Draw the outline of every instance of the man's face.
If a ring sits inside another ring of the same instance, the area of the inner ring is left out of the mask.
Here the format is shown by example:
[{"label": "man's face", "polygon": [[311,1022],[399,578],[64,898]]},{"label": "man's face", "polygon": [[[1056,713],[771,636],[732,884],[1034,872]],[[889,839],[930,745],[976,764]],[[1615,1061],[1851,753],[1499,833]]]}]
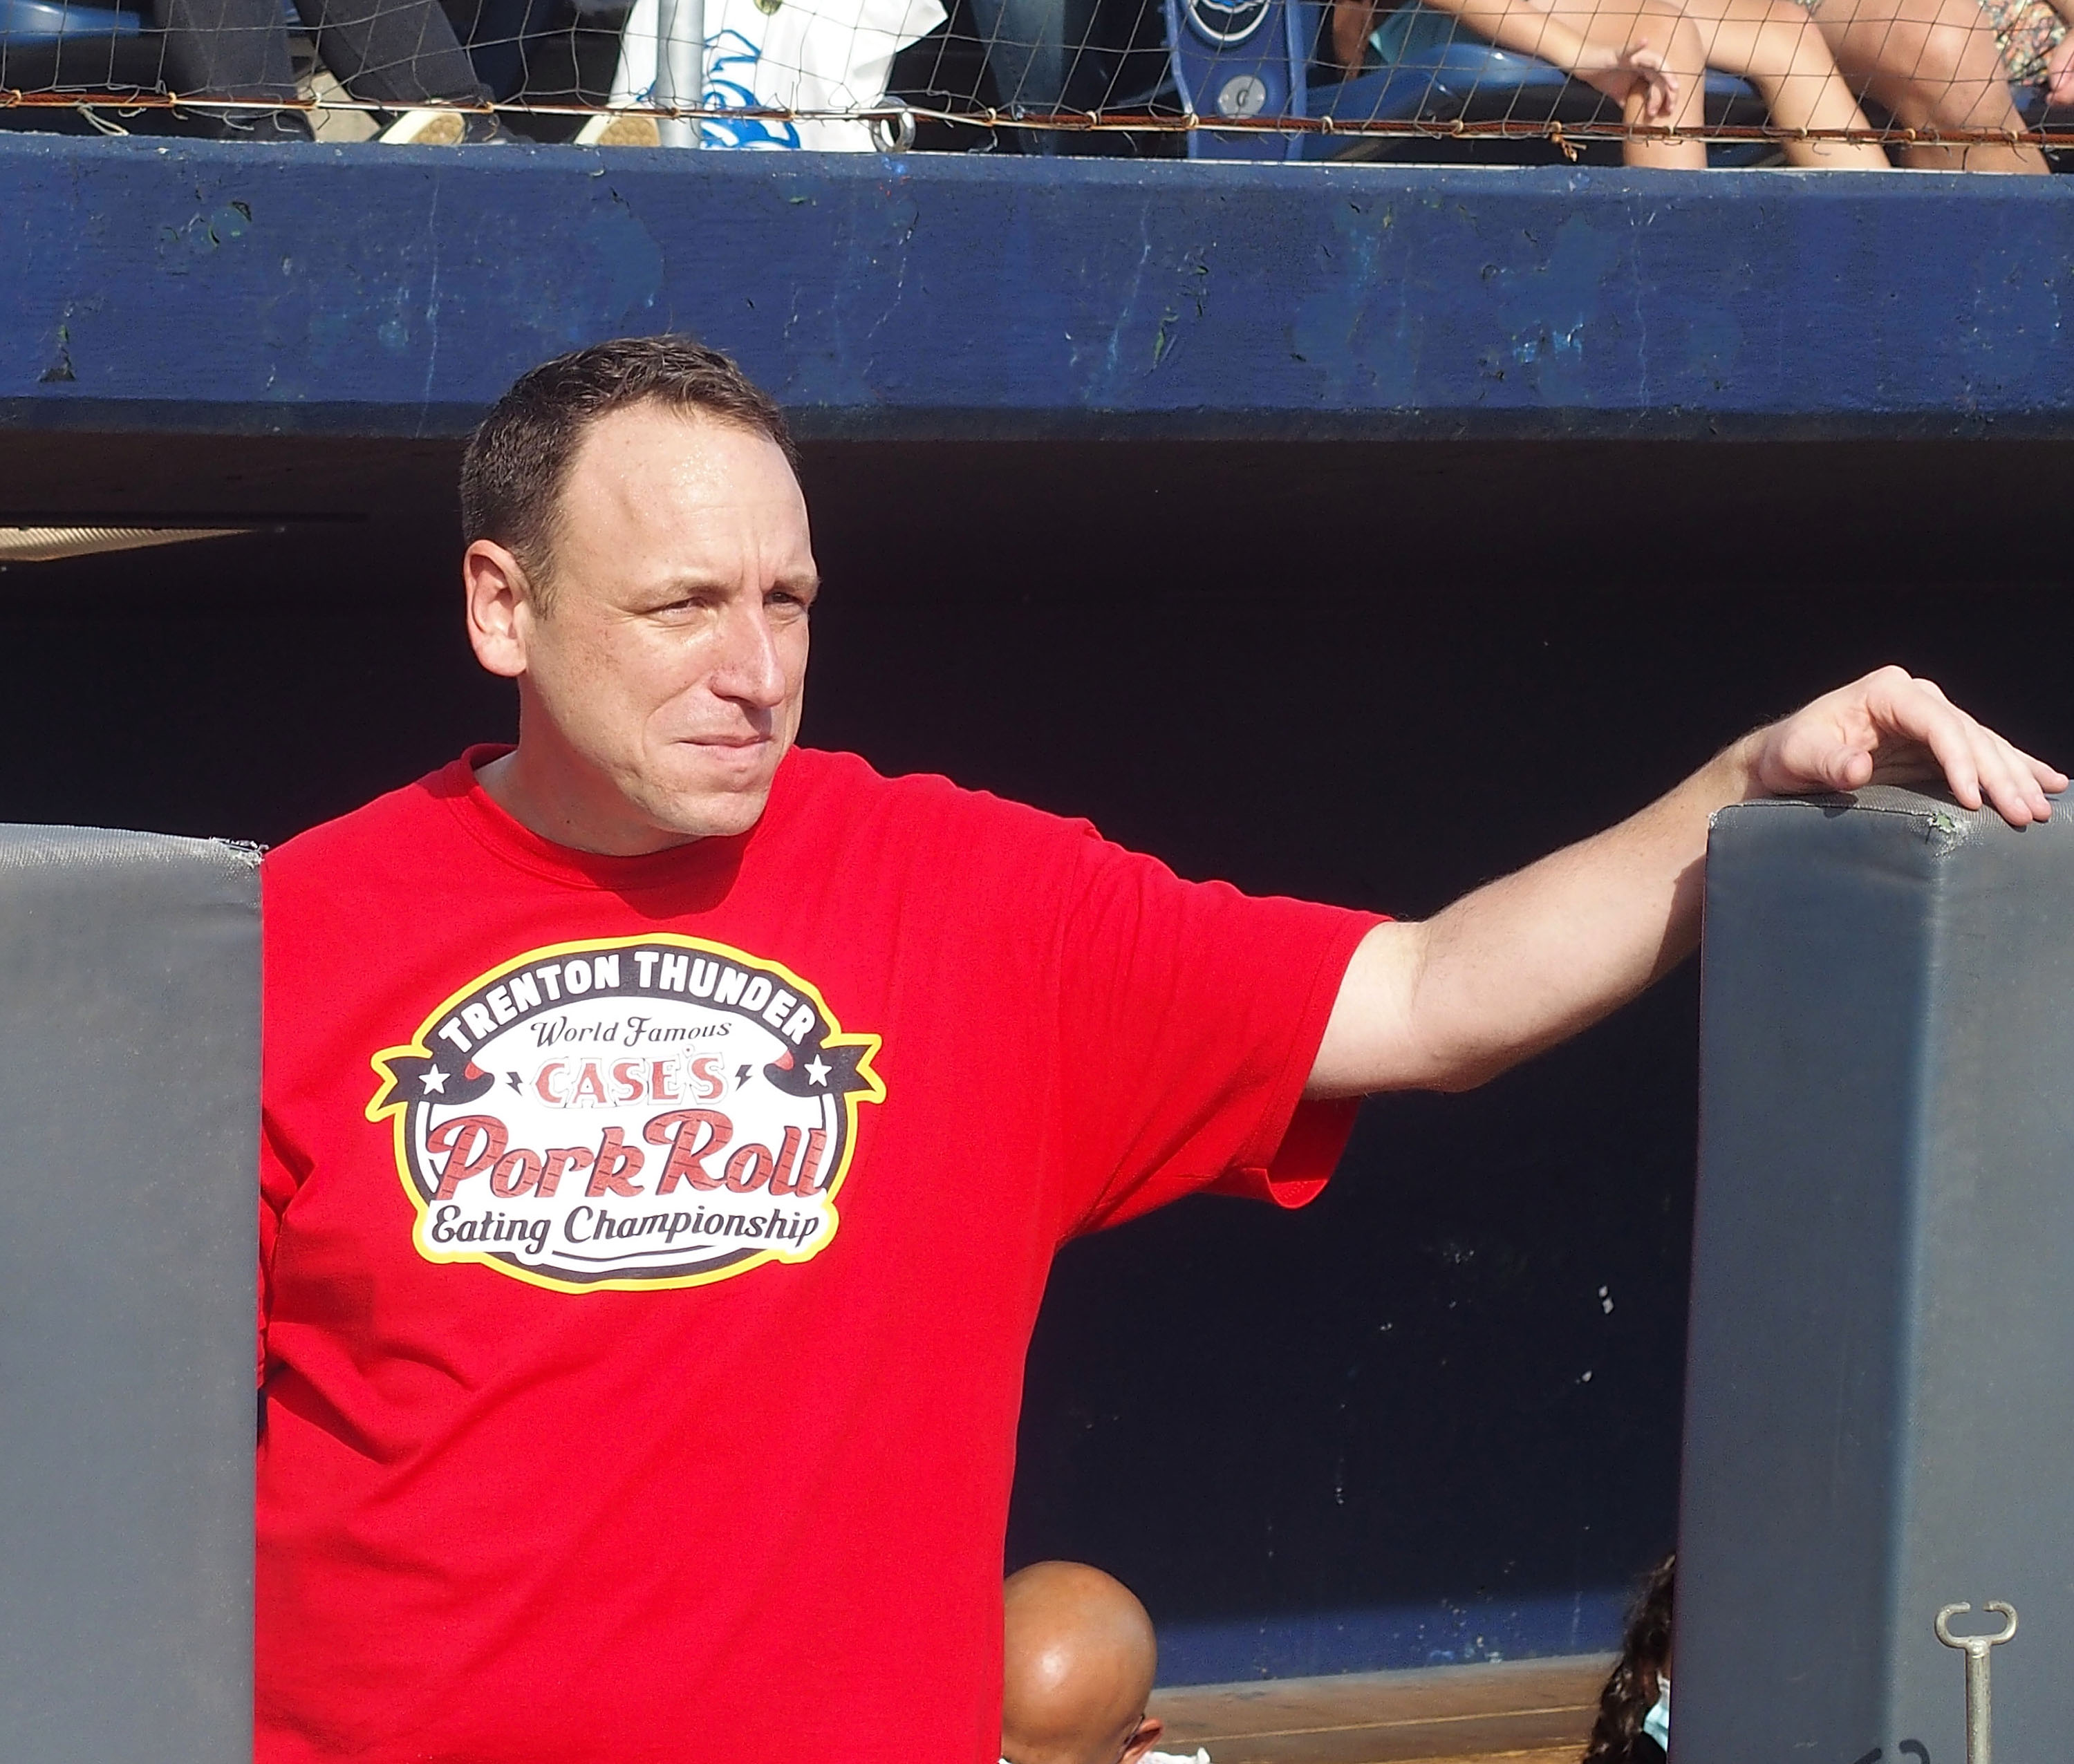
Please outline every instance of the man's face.
[{"label": "man's face", "polygon": [[818,587],[805,506],[795,476],[779,447],[759,434],[651,403],[614,411],[596,422],[582,439],[561,494],[547,610],[522,601],[513,617],[513,637],[522,655],[522,748],[543,737],[569,783],[607,783],[622,803],[625,830],[602,849],[744,832],[761,816],[778,764],[797,734],[808,648],[808,609]]}]

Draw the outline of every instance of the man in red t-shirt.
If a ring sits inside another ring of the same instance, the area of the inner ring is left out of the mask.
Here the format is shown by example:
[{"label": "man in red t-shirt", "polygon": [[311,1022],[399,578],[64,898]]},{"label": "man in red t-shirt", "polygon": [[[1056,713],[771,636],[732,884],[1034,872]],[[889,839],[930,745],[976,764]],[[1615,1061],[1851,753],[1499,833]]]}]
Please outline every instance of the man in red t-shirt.
[{"label": "man in red t-shirt", "polygon": [[1328,1177],[1361,1094],[1400,1087],[1466,1088],[1581,1027],[1643,988],[1693,945],[1708,814],[1741,797],[1942,773],[1961,801],[2026,823],[2067,783],[1897,668],[1882,671],[1742,741],[1632,820],[1415,924],[1189,882],[1072,823],[927,777],[886,779],[855,757],[795,749],[816,572],[779,412],[723,358],[675,339],[601,345],[525,376],[477,432],[464,470],[465,615],[477,657],[519,688],[518,746],[482,750],[278,849],[266,861],[257,1744],[261,1764],[339,1758],[459,1764],[749,1764],[792,1758],[979,1764],[998,1757],[1002,1547],[1023,1355],[1052,1255],[1061,1241],[1206,1188],[1300,1205]]}]

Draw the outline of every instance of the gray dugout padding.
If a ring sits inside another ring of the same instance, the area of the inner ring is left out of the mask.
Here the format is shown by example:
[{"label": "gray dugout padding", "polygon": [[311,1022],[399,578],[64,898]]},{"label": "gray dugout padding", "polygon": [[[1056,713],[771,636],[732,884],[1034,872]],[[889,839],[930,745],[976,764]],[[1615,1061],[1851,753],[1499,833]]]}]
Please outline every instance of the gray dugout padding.
[{"label": "gray dugout padding", "polygon": [[1876,787],[1849,798],[1739,805],[1717,816],[1710,846],[1704,963],[1701,1142],[1692,1283],[1674,1679],[1673,1764],[1960,1764],[1965,1755],[1965,1662],[1933,1634],[1940,1607],[1970,1602],[1955,1632],[1997,1629],[1985,1601],[2007,1601],[2021,1615],[2018,1634],[1991,1655],[1994,1747],[2002,1764],[2047,1764],[2074,1750],[2074,827],[2066,812],[2024,832],[1914,791]]},{"label": "gray dugout padding", "polygon": [[227,1764],[250,1758],[253,1391],[260,959],[256,854],[227,844],[92,829],[0,826],[0,1756],[10,1764]]}]

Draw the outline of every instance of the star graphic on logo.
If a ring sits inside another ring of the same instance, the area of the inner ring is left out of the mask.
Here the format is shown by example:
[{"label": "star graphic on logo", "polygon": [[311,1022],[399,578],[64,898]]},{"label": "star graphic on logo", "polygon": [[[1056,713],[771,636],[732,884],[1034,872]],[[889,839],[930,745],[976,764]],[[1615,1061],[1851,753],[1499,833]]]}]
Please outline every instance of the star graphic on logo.
[{"label": "star graphic on logo", "polygon": [[420,1078],[423,1094],[444,1093],[448,1075],[436,1064],[428,1067]]},{"label": "star graphic on logo", "polygon": [[816,1055],[804,1068],[812,1083],[816,1085],[825,1085],[831,1068]]}]

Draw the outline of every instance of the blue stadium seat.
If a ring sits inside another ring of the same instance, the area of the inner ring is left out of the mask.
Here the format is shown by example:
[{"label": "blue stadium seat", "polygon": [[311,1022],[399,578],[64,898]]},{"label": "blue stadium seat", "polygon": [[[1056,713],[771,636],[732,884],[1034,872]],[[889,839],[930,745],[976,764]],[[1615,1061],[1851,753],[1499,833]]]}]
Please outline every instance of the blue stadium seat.
[{"label": "blue stadium seat", "polygon": [[[1378,63],[1354,78],[1321,81],[1313,57],[1325,23],[1322,0],[1164,0],[1177,89],[1184,103],[1204,118],[1282,114],[1332,119],[1349,126],[1375,120],[1582,122],[1606,114],[1606,100],[1547,63],[1498,48],[1447,14],[1412,0],[1384,14],[1373,39]],[[1189,137],[1190,157],[1246,159],[1332,159],[1358,154],[1362,144],[1345,135],[1226,131],[1204,127]],[[1761,122],[1765,114],[1754,91],[1741,81],[1711,72],[1707,81],[1707,114],[1713,122]],[[1714,151],[1725,160],[1757,158],[1761,147]]]},{"label": "blue stadium seat", "polygon": [[[1163,0],[1171,56],[1173,81],[1182,107],[1200,117],[1247,118],[1265,115],[1308,115],[1308,81],[1315,27],[1317,8],[1288,0]],[[1301,135],[1195,130],[1188,138],[1190,158],[1295,160],[1304,156]]]},{"label": "blue stadium seat", "polygon": [[[0,0],[0,86],[26,91],[86,95],[163,90],[162,38],[148,14],[148,0],[115,0],[115,3],[83,4],[78,0]],[[2,114],[10,128],[49,126],[52,110],[26,106]],[[304,29],[291,0],[279,0],[291,35],[301,35]],[[70,117],[69,109],[60,108],[56,116]]]},{"label": "blue stadium seat", "polygon": [[142,15],[137,11],[108,6],[83,5],[55,0],[0,0],[0,43],[52,42],[64,38],[89,38],[134,35],[143,28]]},{"label": "blue stadium seat", "polygon": [[[158,82],[161,40],[143,11],[142,0],[127,3],[81,4],[74,0],[0,0],[0,86],[32,93],[126,92],[151,89]],[[27,105],[0,112],[0,124],[10,129],[39,129],[78,123],[70,111]]]}]

